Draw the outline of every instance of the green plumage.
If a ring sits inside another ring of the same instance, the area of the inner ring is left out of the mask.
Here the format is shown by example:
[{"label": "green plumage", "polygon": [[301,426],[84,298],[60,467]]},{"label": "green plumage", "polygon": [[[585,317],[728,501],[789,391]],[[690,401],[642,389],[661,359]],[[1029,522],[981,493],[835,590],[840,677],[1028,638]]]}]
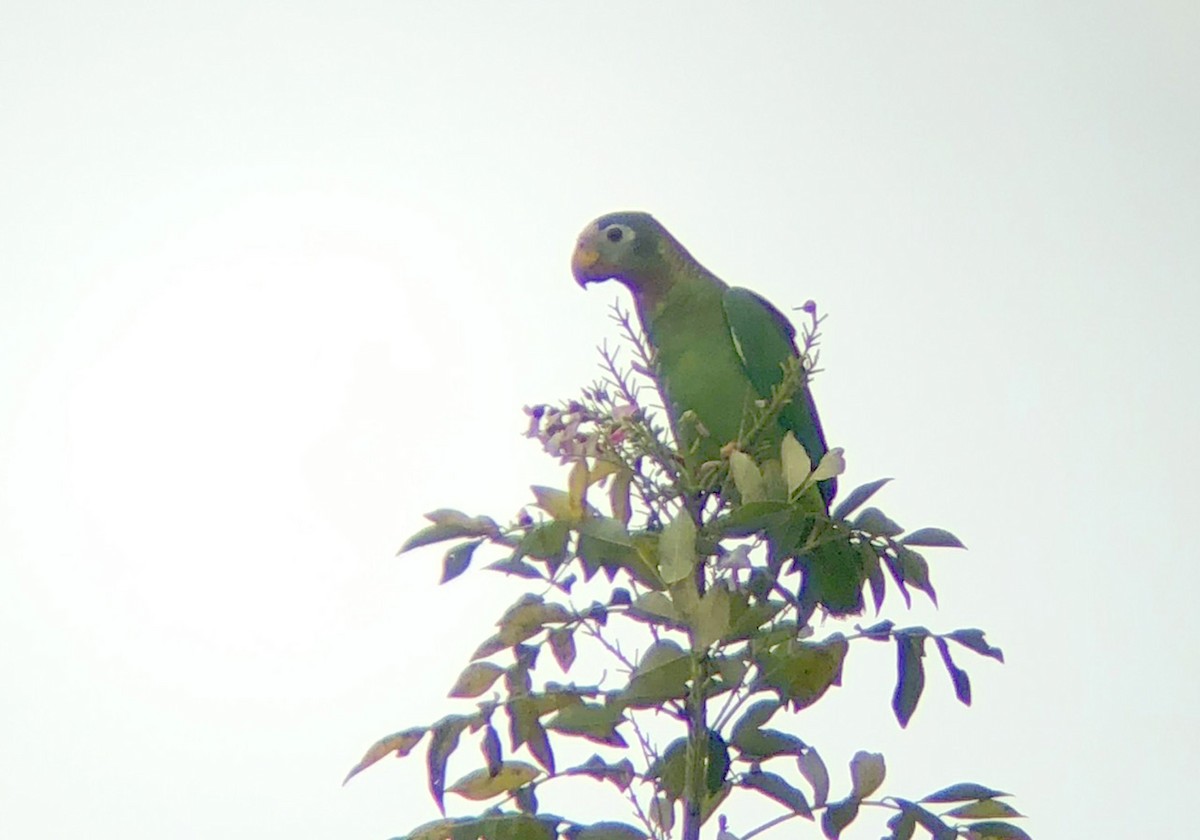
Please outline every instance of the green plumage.
[{"label": "green plumage", "polygon": [[[573,270],[580,285],[614,278],[630,289],[644,331],[656,353],[657,372],[667,396],[670,421],[680,447],[692,464],[719,459],[722,446],[741,437],[754,401],[770,399],[772,389],[782,381],[784,363],[797,357],[794,327],[775,307],[749,290],[730,287],[698,263],[654,218],[642,212],[608,214],[592,223],[580,237],[573,260]],[[816,463],[828,449],[808,387],[799,389],[755,448],[776,458],[783,435],[790,430]],[[821,483],[820,492],[827,506],[834,495],[835,480]]]}]

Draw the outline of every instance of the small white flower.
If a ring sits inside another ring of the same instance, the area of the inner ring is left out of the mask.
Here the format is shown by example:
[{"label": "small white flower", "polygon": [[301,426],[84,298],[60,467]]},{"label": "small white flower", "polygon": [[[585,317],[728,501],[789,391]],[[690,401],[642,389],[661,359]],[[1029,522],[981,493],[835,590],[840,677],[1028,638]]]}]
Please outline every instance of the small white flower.
[{"label": "small white flower", "polygon": [[749,556],[750,552],[750,546],[743,544],[728,552],[717,561],[716,568],[723,571],[746,570],[752,568]]}]

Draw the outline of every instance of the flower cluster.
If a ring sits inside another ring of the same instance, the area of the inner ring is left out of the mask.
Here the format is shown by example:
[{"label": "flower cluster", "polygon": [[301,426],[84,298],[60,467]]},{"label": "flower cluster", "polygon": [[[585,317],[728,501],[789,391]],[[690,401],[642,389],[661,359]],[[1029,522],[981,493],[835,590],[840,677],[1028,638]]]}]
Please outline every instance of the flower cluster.
[{"label": "flower cluster", "polygon": [[627,434],[626,423],[639,417],[639,408],[628,403],[615,401],[605,388],[599,387],[584,391],[585,402],[574,400],[561,407],[542,404],[524,407],[530,421],[526,436],[538,440],[546,452],[564,464],[602,455],[613,445],[620,444]]}]

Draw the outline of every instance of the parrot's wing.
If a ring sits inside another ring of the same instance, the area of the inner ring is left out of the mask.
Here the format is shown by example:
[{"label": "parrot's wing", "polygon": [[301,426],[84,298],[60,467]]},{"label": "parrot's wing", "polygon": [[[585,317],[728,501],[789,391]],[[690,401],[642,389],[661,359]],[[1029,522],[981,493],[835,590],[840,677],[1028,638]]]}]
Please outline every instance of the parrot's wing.
[{"label": "parrot's wing", "polygon": [[[755,293],[743,288],[730,288],[724,293],[723,302],[732,340],[748,377],[761,399],[769,399],[772,389],[778,386],[783,378],[784,364],[798,357],[795,341],[795,329],[788,319],[773,305]],[[781,412],[779,422],[785,431],[792,431],[816,465],[828,450],[823,431],[809,388],[805,385],[794,396],[791,403]],[[836,481],[831,479],[820,484],[821,494],[827,505],[836,493]]]}]

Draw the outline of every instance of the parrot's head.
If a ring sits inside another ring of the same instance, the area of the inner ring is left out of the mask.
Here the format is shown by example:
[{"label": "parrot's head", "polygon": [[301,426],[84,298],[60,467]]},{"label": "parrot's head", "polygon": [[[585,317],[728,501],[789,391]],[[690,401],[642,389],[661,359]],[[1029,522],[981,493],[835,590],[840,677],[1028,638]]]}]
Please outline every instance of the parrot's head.
[{"label": "parrot's head", "polygon": [[582,288],[590,283],[616,279],[628,287],[636,295],[646,290],[664,275],[667,265],[664,246],[673,241],[663,227],[649,214],[636,211],[609,213],[591,222],[579,236],[572,258],[572,273]]}]

